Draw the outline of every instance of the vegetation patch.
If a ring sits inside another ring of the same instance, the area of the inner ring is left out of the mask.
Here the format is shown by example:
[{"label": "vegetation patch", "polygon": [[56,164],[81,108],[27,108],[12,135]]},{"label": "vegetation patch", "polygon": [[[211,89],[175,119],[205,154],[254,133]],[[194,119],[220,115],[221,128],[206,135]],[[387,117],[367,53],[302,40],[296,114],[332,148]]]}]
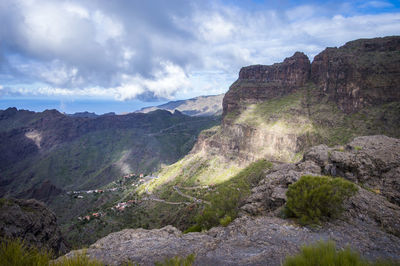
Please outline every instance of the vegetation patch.
[{"label": "vegetation patch", "polygon": [[387,260],[381,260],[374,262],[370,262],[362,258],[358,253],[354,251],[349,248],[345,248],[344,250],[337,251],[335,243],[333,241],[323,242],[322,241],[313,245],[307,246],[303,246],[300,253],[294,256],[287,257],[283,265],[286,266],[318,266],[322,265],[339,266],[382,266],[399,265],[398,262],[391,261]]},{"label": "vegetation patch", "polygon": [[44,249],[40,249],[33,247],[28,246],[25,242],[19,239],[1,239],[0,248],[0,264],[10,266],[18,266],[22,265],[27,266],[48,265],[52,257],[52,253]]},{"label": "vegetation patch", "polygon": [[307,175],[301,177],[298,181],[290,185],[286,194],[287,198],[286,209],[285,209],[287,216],[299,218],[299,222],[304,225],[311,224],[317,224],[325,219],[338,217],[337,216],[343,211],[343,201],[354,195],[358,191],[356,185],[342,178],[335,178],[324,176],[313,176]]},{"label": "vegetation patch", "polygon": [[243,203],[243,201],[250,193],[251,188],[258,184],[259,181],[265,176],[265,172],[272,167],[271,163],[265,160],[260,160],[251,164],[229,180],[216,186],[215,191],[209,195],[207,199],[212,203],[206,206],[203,211],[198,214],[195,218],[196,224],[188,229],[186,232],[190,232],[203,230],[207,230],[215,226],[221,225],[226,226],[237,217],[239,210]]},{"label": "vegetation patch", "polygon": [[192,266],[195,260],[195,254],[191,254],[186,257],[182,258],[183,257],[176,256],[172,258],[168,258],[161,262],[155,262],[155,266]]}]

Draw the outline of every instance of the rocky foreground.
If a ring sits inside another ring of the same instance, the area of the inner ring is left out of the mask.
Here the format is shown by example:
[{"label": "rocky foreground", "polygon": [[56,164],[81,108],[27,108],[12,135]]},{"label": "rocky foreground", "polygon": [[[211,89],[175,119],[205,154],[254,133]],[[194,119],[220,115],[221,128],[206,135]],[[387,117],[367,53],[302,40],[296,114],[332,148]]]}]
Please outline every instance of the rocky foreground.
[{"label": "rocky foreground", "polygon": [[[196,254],[195,265],[280,265],[286,256],[296,253],[302,245],[314,243],[319,240],[334,240],[339,248],[348,246],[358,251],[367,259],[387,258],[400,259],[400,173],[400,140],[380,135],[378,136],[358,137],[344,147],[329,148],[324,145],[311,148],[305,155],[301,162],[294,164],[277,164],[253,190],[252,194],[242,208],[241,217],[232,222],[228,227],[213,228],[207,232],[185,234],[171,226],[156,230],[128,229],[108,235],[89,247],[86,251],[88,256],[98,259],[109,265],[118,265],[129,260],[145,265],[149,265],[168,257]],[[279,218],[280,211],[286,200],[285,194],[289,184],[295,182],[304,174],[342,176],[360,185],[358,193],[346,203],[346,210],[340,218],[317,227],[301,227],[291,220]],[[83,250],[70,252],[68,257]]]},{"label": "rocky foreground", "polygon": [[57,220],[55,214],[52,212],[42,203],[33,199],[26,200],[14,199],[9,198],[9,199],[2,198],[0,202],[0,238],[19,238],[24,240],[27,244],[41,248],[45,248],[50,250],[56,254],[64,254],[69,251],[68,246],[62,236],[57,224]]}]

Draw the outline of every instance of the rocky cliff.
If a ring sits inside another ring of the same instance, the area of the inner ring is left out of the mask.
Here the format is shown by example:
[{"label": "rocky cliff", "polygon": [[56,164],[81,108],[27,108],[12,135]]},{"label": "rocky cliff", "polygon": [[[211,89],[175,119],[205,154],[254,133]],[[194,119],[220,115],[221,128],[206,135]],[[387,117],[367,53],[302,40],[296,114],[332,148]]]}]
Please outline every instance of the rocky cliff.
[{"label": "rocky cliff", "polygon": [[61,233],[57,225],[57,220],[55,214],[48,209],[44,204],[33,199],[27,200],[12,199],[0,198],[0,237],[17,238],[23,239],[28,244],[41,248],[51,249],[56,254],[65,254],[69,249],[61,234]]},{"label": "rocky cliff", "polygon": [[[156,230],[130,229],[111,234],[87,248],[87,254],[108,264],[117,265],[127,261],[133,261],[145,265],[153,265],[154,262],[178,255],[185,256],[192,253],[196,254],[195,265],[280,265],[286,256],[297,252],[301,245],[313,243],[320,240],[334,240],[341,249],[348,245],[370,259],[385,258],[400,259],[400,210],[397,171],[400,164],[398,159],[400,155],[400,140],[383,136],[358,137],[344,147],[328,148],[324,146],[317,146],[307,151],[302,161],[295,164],[276,164],[253,190],[242,209],[241,217],[237,219],[227,227],[216,227],[204,233],[191,233],[185,234],[171,226]],[[335,175],[342,175],[359,184],[358,193],[347,201],[345,210],[338,220],[332,220],[317,227],[302,227],[290,220],[280,218],[280,210],[286,201],[285,193],[289,185],[295,182],[303,175],[319,175],[328,173]],[[69,256],[82,251],[73,251]]]},{"label": "rocky cliff", "polygon": [[299,52],[279,63],[268,66],[258,65],[241,68],[238,80],[231,85],[223,100],[223,121],[221,127],[214,135],[201,138],[192,152],[196,153],[202,150],[212,154],[222,154],[228,161],[233,159],[245,164],[259,158],[267,158],[271,160],[288,161],[296,161],[306,148],[323,143],[330,145],[343,144],[358,135],[384,134],[399,138],[400,112],[400,36],[381,38],[363,39],[350,42],[339,48],[328,48],[315,57],[311,65],[307,56]]},{"label": "rocky cliff", "polygon": [[[223,101],[223,114],[225,118],[228,113],[239,112],[248,104],[263,101],[288,94],[303,86],[308,82],[313,82],[321,92],[327,95],[345,112],[353,112],[367,106],[375,105],[400,100],[400,78],[400,36],[394,36],[385,38],[363,39],[349,42],[338,48],[328,48],[316,56],[311,65],[307,56],[297,51],[292,57],[286,58],[283,62],[269,66],[259,65],[244,67],[240,71],[238,80],[232,84]],[[231,121],[226,118],[226,122]]]},{"label": "rocky cliff", "polygon": [[[280,63],[269,66],[256,65],[242,68],[238,79],[230,88],[224,98],[223,105],[224,111],[222,125],[203,131],[200,135],[190,154],[177,163],[163,169],[160,174],[160,179],[154,187],[161,187],[166,184],[212,184],[224,182],[237,174],[242,168],[259,159],[284,162],[298,162],[308,148],[322,144],[329,146],[344,145],[358,136],[383,134],[392,137],[400,138],[400,100],[398,96],[400,63],[400,54],[397,46],[400,37],[388,37],[353,41],[340,48],[329,48],[316,57],[312,65],[304,54],[298,53]],[[354,85],[360,88],[353,96],[342,92]],[[345,67],[337,63],[323,67],[326,62],[347,62]],[[333,87],[333,81],[342,80]],[[341,73],[334,78],[334,73]]]},{"label": "rocky cliff", "polygon": [[366,106],[376,105],[400,100],[400,37],[395,36],[386,38],[364,39],[348,42],[344,46],[337,48],[327,48],[315,57],[311,67],[311,80],[338,105],[340,109],[346,112],[353,112],[361,109]]},{"label": "rocky cliff", "polygon": [[223,100],[223,115],[225,118],[227,114],[233,112],[237,112],[244,108],[248,104],[260,102],[277,97],[289,94],[305,84],[309,79],[311,66],[308,57],[303,53],[297,52],[291,57],[287,58],[281,63],[277,63],[271,66],[259,65],[250,66],[242,68],[240,71],[238,80],[233,83],[226,94]]}]

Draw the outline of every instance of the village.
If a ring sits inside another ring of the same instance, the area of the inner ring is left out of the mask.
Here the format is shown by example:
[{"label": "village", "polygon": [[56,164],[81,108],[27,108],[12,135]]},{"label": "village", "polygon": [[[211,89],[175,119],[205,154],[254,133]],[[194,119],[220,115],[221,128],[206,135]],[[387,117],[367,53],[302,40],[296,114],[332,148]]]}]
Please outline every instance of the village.
[{"label": "village", "polygon": [[136,197],[132,199],[133,195],[141,185],[150,183],[150,181],[160,178],[158,176],[139,174],[130,173],[125,175],[110,183],[109,185],[102,189],[86,190],[72,191],[68,191],[67,194],[76,199],[82,200],[91,195],[97,195],[105,193],[111,193],[127,191],[133,189],[130,194],[132,197],[128,200],[119,202],[105,210],[93,212],[84,216],[76,217],[80,221],[88,221],[102,217],[110,213],[114,214],[116,213],[123,212],[128,208],[132,206],[137,206],[141,204],[145,201],[151,201],[162,202],[166,204],[177,205],[181,204],[186,205],[190,205],[194,203],[211,205],[210,202],[186,194],[179,189],[189,190],[204,189],[211,191],[215,186],[214,184],[207,186],[181,187],[173,186],[174,191],[183,197],[188,199],[188,201],[178,202],[171,202],[158,198],[154,195],[150,194],[148,190],[148,184],[145,187],[146,196],[141,198]]},{"label": "village", "polygon": [[[145,183],[158,178],[158,176],[152,176],[150,175],[146,176],[142,173],[139,174],[131,173],[125,175],[110,183],[108,187],[102,189],[88,190],[84,190],[68,191],[67,194],[76,199],[85,199],[85,197],[92,195],[125,191],[132,187],[137,188],[141,185]],[[144,201],[136,198],[125,201],[119,202],[109,209],[113,212],[123,212],[127,208],[133,205],[138,205]],[[77,219],[80,221],[90,221],[91,219],[100,218],[108,213],[104,210],[102,211],[94,212],[90,214],[83,216],[79,216]]]}]

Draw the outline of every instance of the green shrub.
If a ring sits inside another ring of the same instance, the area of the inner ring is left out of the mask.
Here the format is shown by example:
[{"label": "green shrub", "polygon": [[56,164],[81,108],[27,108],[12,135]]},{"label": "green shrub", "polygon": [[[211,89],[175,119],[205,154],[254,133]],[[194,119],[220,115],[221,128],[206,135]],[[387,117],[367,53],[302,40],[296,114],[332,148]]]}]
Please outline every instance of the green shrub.
[{"label": "green shrub", "polygon": [[295,183],[290,185],[286,194],[287,198],[286,208],[285,209],[289,217],[298,217],[301,224],[318,224],[324,219],[333,218],[337,217],[343,210],[343,204],[344,200],[354,195],[358,189],[354,184],[342,178],[335,178],[323,176],[303,176]]},{"label": "green shrub", "polygon": [[0,245],[0,265],[5,266],[46,266],[50,265],[55,266],[100,266],[104,265],[104,264],[96,260],[88,258],[85,253],[76,254],[76,255],[70,258],[63,257],[63,258],[56,262],[51,260],[53,256],[52,252],[48,251],[45,249],[39,249],[35,247],[27,245],[25,242],[19,239],[2,239]]},{"label": "green shrub", "polygon": [[168,258],[161,262],[155,262],[155,266],[190,266],[194,263],[195,259],[195,254],[191,254],[184,258],[177,256],[172,258]]},{"label": "green shrub", "polygon": [[271,168],[272,164],[265,160],[260,160],[251,164],[228,181],[217,186],[214,192],[210,195],[208,199],[211,203],[211,205],[205,207],[202,213],[196,216],[195,218],[197,229],[199,228],[207,230],[215,226],[221,225],[226,226],[237,217],[239,210],[242,205],[243,201],[250,193],[251,188],[255,186],[261,179],[265,177],[265,171]]},{"label": "green shrub", "polygon": [[187,229],[183,232],[184,234],[192,232],[201,232],[202,230],[201,226],[197,224],[196,224],[192,226]]},{"label": "green shrub", "polygon": [[225,227],[230,224],[232,220],[231,216],[227,215],[224,216],[224,217],[219,220],[221,221],[219,221],[221,225]]},{"label": "green shrub", "polygon": [[290,256],[285,259],[284,266],[318,266],[322,265],[337,266],[390,266],[399,265],[398,262],[387,260],[381,260],[374,262],[370,262],[364,259],[356,252],[348,248],[338,251],[337,252],[335,244],[333,241],[323,242],[322,241],[313,245],[307,246],[303,246],[300,253],[294,256]]},{"label": "green shrub", "polygon": [[0,245],[0,264],[6,266],[18,266],[23,265],[25,266],[48,265],[50,260],[52,256],[51,252],[45,250],[41,250],[37,248],[29,246],[23,241],[19,239],[13,239],[15,240],[7,239],[2,239]]}]

